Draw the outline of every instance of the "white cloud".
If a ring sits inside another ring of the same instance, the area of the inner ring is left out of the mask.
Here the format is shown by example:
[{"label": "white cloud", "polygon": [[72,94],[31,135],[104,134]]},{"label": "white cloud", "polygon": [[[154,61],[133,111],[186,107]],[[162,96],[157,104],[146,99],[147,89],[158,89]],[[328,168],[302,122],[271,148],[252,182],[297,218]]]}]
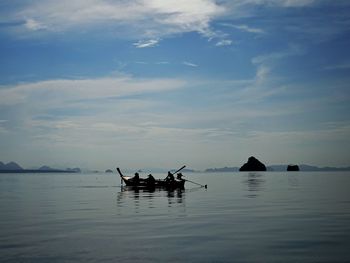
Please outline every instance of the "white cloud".
[{"label": "white cloud", "polygon": [[263,65],[259,65],[261,66],[258,66],[256,74],[256,83],[259,84],[263,83],[267,78],[268,77],[271,70],[269,67]]},{"label": "white cloud", "polygon": [[[34,0],[15,5],[17,10],[1,14],[3,22],[11,22],[24,21],[23,26],[24,31],[19,31],[17,26],[14,30],[21,35],[35,31],[48,32],[101,32],[105,35],[126,39],[141,40],[133,44],[139,48],[156,46],[159,40],[171,36],[189,32],[196,32],[209,39],[215,39],[218,46],[231,45],[226,33],[218,31],[213,24],[215,20],[228,18],[232,21],[240,17],[250,15],[255,12],[255,5],[278,5],[286,8],[293,7],[300,7],[314,4],[317,1],[307,0],[238,0],[234,1],[196,0],[131,0],[127,1],[93,0],[64,0],[56,1]],[[263,29],[242,24],[232,26],[239,30],[256,34],[261,34],[265,32]]]},{"label": "white cloud", "polygon": [[264,30],[259,28],[251,27],[247,25],[242,24],[238,25],[226,23],[221,23],[220,25],[237,29],[241,31],[247,32],[250,33],[260,34],[264,34],[265,32]]},{"label": "white cloud", "polygon": [[225,39],[218,41],[216,44],[216,46],[227,46],[232,45],[232,41],[230,40]]},{"label": "white cloud", "polygon": [[325,70],[345,70],[350,69],[350,62],[345,62],[343,63],[336,64],[334,65],[330,65],[323,68]]},{"label": "white cloud", "polygon": [[236,1],[236,4],[241,5],[249,4],[260,5],[276,5],[286,7],[301,7],[311,5],[318,2],[315,0],[239,0],[241,1]]},{"label": "white cloud", "polygon": [[13,14],[13,19],[27,21],[26,27],[32,30],[45,29],[53,31],[64,31],[82,27],[87,27],[94,28],[104,26],[106,31],[109,28],[124,28],[124,34],[132,34],[136,37],[148,38],[153,39],[163,36],[186,32],[198,32],[204,34],[210,32],[210,22],[217,17],[222,15],[225,11],[225,7],[217,3],[213,0],[194,0],[190,1],[182,0],[137,0],[123,1],[89,0],[65,0],[57,1],[35,0],[29,3]]},{"label": "white cloud", "polygon": [[279,4],[282,4],[283,6],[290,7],[301,7],[310,5],[315,3],[317,1],[315,0],[282,0],[284,1],[278,0],[274,0],[275,3],[278,4],[278,2],[283,2]]},{"label": "white cloud", "polygon": [[183,87],[185,81],[174,79],[154,79],[150,80],[144,79],[134,79],[130,77],[105,77],[107,78],[89,79],[81,79],[75,80],[63,79],[43,81],[32,83],[20,84],[13,86],[0,88],[0,105],[7,105],[34,102],[45,103],[62,102],[68,100],[88,100],[112,97],[119,97],[150,92],[158,92]]},{"label": "white cloud", "polygon": [[198,65],[191,62],[185,61],[181,64],[191,67],[198,67]]},{"label": "white cloud", "polygon": [[256,65],[265,63],[269,63],[292,56],[296,56],[304,54],[305,50],[299,46],[298,45],[290,44],[288,48],[288,49],[278,52],[273,52],[271,53],[258,56],[257,56],[252,59],[252,63]]},{"label": "white cloud", "polygon": [[246,25],[235,25],[237,26],[232,26],[239,30],[251,33],[261,34],[265,33],[265,31],[259,28],[256,28],[250,27]]},{"label": "white cloud", "polygon": [[157,46],[158,42],[159,44],[159,39],[151,39],[147,40],[141,40],[135,43],[132,44],[137,48],[148,48]]},{"label": "white cloud", "polygon": [[29,29],[30,30],[36,31],[41,30],[47,29],[48,28],[44,25],[33,19],[27,19],[25,23],[25,27]]}]

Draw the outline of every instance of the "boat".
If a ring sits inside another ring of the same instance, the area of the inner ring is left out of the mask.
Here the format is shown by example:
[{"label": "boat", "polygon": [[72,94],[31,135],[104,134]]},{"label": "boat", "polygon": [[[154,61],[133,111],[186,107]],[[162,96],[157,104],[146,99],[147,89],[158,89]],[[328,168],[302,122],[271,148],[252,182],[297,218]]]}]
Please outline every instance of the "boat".
[{"label": "boat", "polygon": [[184,189],[185,181],[187,180],[179,180],[177,179],[170,181],[162,179],[155,179],[155,180],[151,182],[150,180],[146,179],[140,178],[137,180],[134,179],[134,177],[128,176],[123,175],[119,168],[117,168],[117,170],[122,180],[122,182],[124,182],[126,186],[137,188],[154,188],[175,189]]}]

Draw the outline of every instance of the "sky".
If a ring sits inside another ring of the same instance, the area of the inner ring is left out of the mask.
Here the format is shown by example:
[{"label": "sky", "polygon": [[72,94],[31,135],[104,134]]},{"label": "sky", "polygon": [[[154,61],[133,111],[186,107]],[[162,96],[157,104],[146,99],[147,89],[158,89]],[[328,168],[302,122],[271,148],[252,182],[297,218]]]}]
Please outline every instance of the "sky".
[{"label": "sky", "polygon": [[350,166],[350,1],[343,0],[96,0],[13,0],[0,2],[0,162],[16,161],[25,168],[47,165],[54,167],[79,167],[91,169],[156,167],[174,169],[183,165],[196,169],[242,165],[250,156],[254,156],[266,164],[308,164],[322,166]]}]

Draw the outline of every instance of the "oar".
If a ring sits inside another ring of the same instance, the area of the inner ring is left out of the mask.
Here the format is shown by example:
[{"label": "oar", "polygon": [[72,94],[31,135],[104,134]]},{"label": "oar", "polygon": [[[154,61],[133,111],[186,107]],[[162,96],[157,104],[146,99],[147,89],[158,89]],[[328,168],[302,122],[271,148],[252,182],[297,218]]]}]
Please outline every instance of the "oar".
[{"label": "oar", "polygon": [[121,180],[121,185],[123,185],[123,178],[122,180],[123,175],[120,170],[118,166],[117,168],[116,168],[120,176]]},{"label": "oar", "polygon": [[121,177],[124,176],[118,166],[116,169]]},{"label": "oar", "polygon": [[184,179],[184,180],[192,183],[198,185],[207,189],[207,185],[203,185],[187,179]]},{"label": "oar", "polygon": [[179,169],[172,174],[175,174],[177,173],[186,167],[186,165],[183,166]]}]

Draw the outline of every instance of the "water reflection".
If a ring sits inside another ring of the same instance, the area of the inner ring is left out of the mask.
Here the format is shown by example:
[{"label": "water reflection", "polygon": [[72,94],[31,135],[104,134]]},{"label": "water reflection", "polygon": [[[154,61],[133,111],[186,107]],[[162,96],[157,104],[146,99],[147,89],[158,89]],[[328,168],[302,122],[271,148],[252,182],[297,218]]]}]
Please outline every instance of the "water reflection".
[{"label": "water reflection", "polygon": [[262,191],[264,189],[263,186],[265,182],[265,178],[264,178],[263,174],[254,172],[250,172],[244,176],[243,184],[248,187],[248,197],[254,198],[258,196],[258,192]]},{"label": "water reflection", "polygon": [[184,204],[185,196],[185,189],[176,189],[170,190],[154,188],[152,189],[143,189],[131,187],[124,186],[119,190],[117,197],[117,203],[118,207],[129,206],[133,206],[137,209],[141,207],[141,206],[145,206],[149,208],[154,208],[162,204],[166,199],[169,207],[176,204]]},{"label": "water reflection", "polygon": [[294,189],[299,188],[299,178],[298,174],[293,173],[295,174],[290,174],[286,175],[288,176],[288,184],[291,189]]}]

